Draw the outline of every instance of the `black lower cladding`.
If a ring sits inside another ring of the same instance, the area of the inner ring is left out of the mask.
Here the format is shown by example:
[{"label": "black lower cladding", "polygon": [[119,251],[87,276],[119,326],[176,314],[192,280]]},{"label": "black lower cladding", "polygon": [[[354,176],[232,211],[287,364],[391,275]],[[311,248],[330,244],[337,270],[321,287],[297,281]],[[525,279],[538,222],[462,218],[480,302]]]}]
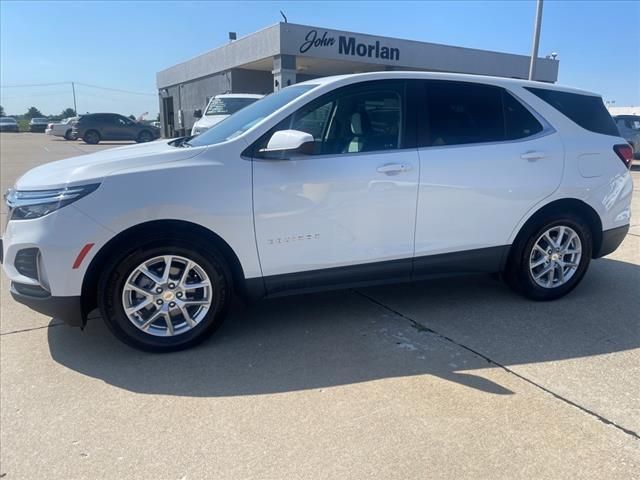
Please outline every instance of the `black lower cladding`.
[{"label": "black lower cladding", "polygon": [[628,223],[627,225],[604,231],[603,230],[602,241],[599,250],[593,254],[593,258],[599,258],[605,256],[615,251],[620,245],[629,231],[630,227]]},{"label": "black lower cladding", "polygon": [[305,293],[317,291],[398,283],[415,280],[461,274],[494,273],[504,269],[510,246],[500,246],[419,257],[371,263],[263,277],[267,296],[277,296],[295,293]]},{"label": "black lower cladding", "polygon": [[40,287],[12,282],[10,292],[15,300],[42,314],[61,320],[70,325],[83,327],[84,323],[82,312],[81,296],[76,296],[62,297],[52,296]]}]

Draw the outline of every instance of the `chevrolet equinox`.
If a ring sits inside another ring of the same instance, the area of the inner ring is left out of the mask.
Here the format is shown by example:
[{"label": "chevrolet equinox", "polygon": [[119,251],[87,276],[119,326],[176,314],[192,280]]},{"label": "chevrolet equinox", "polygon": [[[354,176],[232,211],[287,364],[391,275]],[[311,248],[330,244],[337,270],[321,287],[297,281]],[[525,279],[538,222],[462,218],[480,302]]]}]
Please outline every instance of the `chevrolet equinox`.
[{"label": "chevrolet equinox", "polygon": [[117,148],[46,164],[28,171],[6,195],[10,215],[3,241],[4,270],[11,281],[11,296],[35,310],[83,327],[88,312],[98,307],[106,324],[119,339],[137,348],[155,351],[181,350],[203,340],[220,326],[233,293],[251,299],[324,289],[407,281],[456,274],[500,272],[511,288],[533,300],[554,300],[578,286],[591,260],[613,252],[629,229],[632,188],[630,146],[623,140],[599,95],[565,87],[512,79],[438,73],[380,72],[323,78],[296,84],[260,99],[200,135]]}]

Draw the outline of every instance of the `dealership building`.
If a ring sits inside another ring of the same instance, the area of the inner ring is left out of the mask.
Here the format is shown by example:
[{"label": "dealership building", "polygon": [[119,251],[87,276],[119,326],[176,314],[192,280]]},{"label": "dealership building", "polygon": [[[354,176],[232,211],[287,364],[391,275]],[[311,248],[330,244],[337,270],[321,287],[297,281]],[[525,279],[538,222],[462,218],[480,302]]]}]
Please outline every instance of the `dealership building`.
[{"label": "dealership building", "polygon": [[[266,94],[298,82],[331,75],[377,71],[409,70],[420,71],[451,72],[527,79],[529,66],[529,56],[408,40],[287,23],[279,23],[226,44],[213,50],[157,73],[157,83],[163,132],[166,138],[187,133],[197,119],[194,115],[195,110],[204,108],[211,97],[223,93],[249,93]],[[556,59],[539,58],[536,68],[536,80],[554,83],[557,79],[559,63]]]}]

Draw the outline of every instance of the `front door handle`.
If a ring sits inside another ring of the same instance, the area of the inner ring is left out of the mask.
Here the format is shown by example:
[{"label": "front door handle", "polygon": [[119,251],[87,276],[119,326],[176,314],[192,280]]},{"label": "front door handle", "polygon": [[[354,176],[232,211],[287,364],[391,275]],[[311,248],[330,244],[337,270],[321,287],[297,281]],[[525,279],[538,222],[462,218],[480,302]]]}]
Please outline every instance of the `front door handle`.
[{"label": "front door handle", "polygon": [[526,160],[533,161],[545,158],[547,155],[546,153],[538,151],[530,151],[526,152],[521,155],[521,159]]},{"label": "front door handle", "polygon": [[411,170],[411,165],[407,164],[386,164],[377,168],[377,172],[384,173],[388,175],[393,175]]}]

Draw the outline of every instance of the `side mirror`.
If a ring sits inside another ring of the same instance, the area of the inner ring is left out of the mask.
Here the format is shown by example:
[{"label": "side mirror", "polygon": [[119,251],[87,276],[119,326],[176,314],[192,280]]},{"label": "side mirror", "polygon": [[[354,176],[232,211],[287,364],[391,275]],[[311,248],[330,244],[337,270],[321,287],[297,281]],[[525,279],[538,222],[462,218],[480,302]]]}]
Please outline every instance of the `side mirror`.
[{"label": "side mirror", "polygon": [[281,130],[274,133],[271,137],[266,148],[261,149],[259,152],[268,158],[282,158],[287,154],[293,153],[312,154],[315,146],[315,141],[312,135],[308,133],[296,130]]},{"label": "side mirror", "polygon": [[196,109],[195,111],[194,109],[193,116],[196,118],[201,118],[202,116],[202,110],[200,109]]}]

